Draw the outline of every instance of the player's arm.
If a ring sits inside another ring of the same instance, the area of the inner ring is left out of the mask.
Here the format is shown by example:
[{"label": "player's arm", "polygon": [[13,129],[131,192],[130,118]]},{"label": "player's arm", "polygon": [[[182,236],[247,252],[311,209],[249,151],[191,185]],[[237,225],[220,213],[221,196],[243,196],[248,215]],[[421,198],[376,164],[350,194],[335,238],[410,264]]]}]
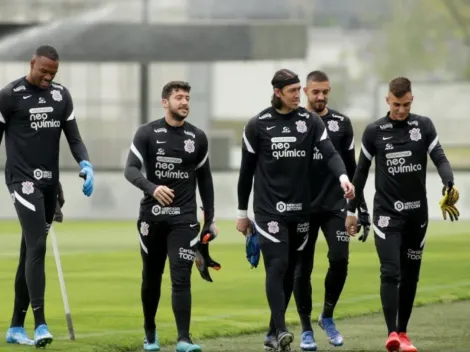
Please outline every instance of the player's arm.
[{"label": "player's arm", "polygon": [[[213,240],[217,234],[214,224],[214,191],[213,180],[210,166],[208,140],[206,135],[203,131],[198,137],[200,146],[200,150],[198,155],[196,169],[196,176],[200,195],[204,211],[204,222],[202,232],[203,240],[206,242]],[[209,237],[203,239],[207,233]]]},{"label": "player's arm", "polygon": [[65,112],[66,117],[64,122],[62,124],[62,128],[66,137],[68,143],[72,154],[77,163],[82,167],[81,163],[85,161],[89,162],[90,160],[88,152],[86,147],[82,139],[75,116],[73,100],[69,92],[64,88],[67,101],[66,114]]},{"label": "player's arm", "polygon": [[355,171],[353,179],[353,183],[355,187],[356,193],[358,197],[348,203],[348,215],[355,215],[358,204],[362,204],[364,201],[363,191],[367,180],[372,160],[376,152],[375,139],[375,125],[371,124],[366,127],[366,128],[363,134],[362,139],[361,150],[358,163]]},{"label": "player's arm", "polygon": [[[346,133],[342,145],[342,154],[344,163],[346,167],[348,177],[352,180],[357,167],[355,149],[354,131],[350,120],[348,119],[345,124]],[[365,217],[368,217],[368,210],[363,194],[357,194],[358,190],[356,189],[357,198],[362,200],[359,204],[360,213],[367,214]]]},{"label": "player's arm", "polygon": [[[349,177],[347,176],[347,172],[346,167],[340,155],[336,150],[328,135],[327,131],[320,117],[312,114],[313,121],[314,125],[314,144],[318,149],[323,156],[326,162],[329,169],[332,173],[339,181],[341,185],[346,183],[350,183]],[[355,193],[351,193],[352,196]]]},{"label": "player's arm", "polygon": [[62,128],[68,142],[72,155],[81,168],[80,174],[85,180],[82,191],[87,197],[92,195],[94,187],[94,173],[92,164],[91,164],[87,149],[82,140],[75,117],[74,107],[72,98],[69,92],[64,87],[64,92],[66,99],[67,106],[66,107],[65,120],[62,124]]},{"label": "player's arm", "polygon": [[242,138],[242,155],[237,188],[238,204],[238,213],[237,217],[240,219],[246,219],[248,216],[248,204],[253,183],[253,179],[258,159],[257,153],[258,145],[258,134],[255,123],[256,119],[251,119],[244,128]]},{"label": "player's arm", "polygon": [[134,138],[129,151],[125,167],[125,178],[132,184],[148,195],[153,196],[157,186],[146,178],[141,171],[144,167],[144,160],[148,160],[147,149],[147,137],[146,126],[144,125],[139,127],[135,134]]},{"label": "player's arm", "polygon": [[431,159],[436,167],[441,178],[443,185],[442,193],[443,197],[440,203],[440,205],[444,220],[447,220],[447,215],[449,215],[451,221],[458,220],[460,214],[456,206],[456,204],[459,199],[459,192],[457,188],[454,184],[454,177],[452,168],[439,141],[436,129],[431,119],[428,119],[428,130],[426,135],[427,149]]},{"label": "player's arm", "polygon": [[3,135],[6,130],[8,118],[11,110],[12,97],[11,93],[10,86],[8,86],[0,90],[0,146],[2,141]]},{"label": "player's arm", "polygon": [[446,187],[450,181],[453,185],[454,177],[451,165],[447,158],[443,149],[439,141],[438,135],[432,120],[428,119],[429,123],[427,137],[427,149],[431,159],[436,167],[439,174],[443,183]]}]

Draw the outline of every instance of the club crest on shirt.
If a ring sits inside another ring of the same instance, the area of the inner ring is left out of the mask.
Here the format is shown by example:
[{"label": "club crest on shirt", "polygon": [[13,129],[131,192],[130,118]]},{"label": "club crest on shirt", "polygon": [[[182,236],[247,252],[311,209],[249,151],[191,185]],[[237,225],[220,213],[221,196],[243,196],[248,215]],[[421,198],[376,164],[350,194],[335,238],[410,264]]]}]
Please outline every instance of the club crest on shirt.
[{"label": "club crest on shirt", "polygon": [[339,131],[339,126],[338,121],[334,121],[334,120],[332,121],[328,121],[328,129],[333,132],[335,132]]},{"label": "club crest on shirt", "polygon": [[60,91],[56,90],[52,90],[51,93],[53,100],[57,101],[58,102],[62,101],[62,95]]},{"label": "club crest on shirt", "polygon": [[305,133],[307,130],[306,122],[301,120],[297,121],[296,122],[296,127],[298,132],[301,133]]},{"label": "club crest on shirt", "polygon": [[410,139],[413,141],[419,141],[421,139],[421,135],[420,130],[419,128],[414,128],[409,131],[410,135]]},{"label": "club crest on shirt", "polygon": [[195,150],[195,144],[193,140],[185,140],[184,143],[184,150],[189,153],[193,153]]},{"label": "club crest on shirt", "polygon": [[26,182],[22,182],[22,193],[28,195],[34,193],[34,185],[33,183],[29,181],[24,181]]}]

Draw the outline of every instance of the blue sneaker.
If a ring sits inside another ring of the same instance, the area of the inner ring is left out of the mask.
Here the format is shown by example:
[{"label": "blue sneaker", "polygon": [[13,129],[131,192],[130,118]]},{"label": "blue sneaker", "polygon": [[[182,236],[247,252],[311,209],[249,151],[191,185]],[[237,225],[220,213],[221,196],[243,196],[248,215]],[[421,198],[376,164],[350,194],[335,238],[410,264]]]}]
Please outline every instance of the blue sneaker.
[{"label": "blue sneaker", "polygon": [[152,332],[147,331],[145,334],[144,343],[143,347],[145,351],[160,351],[160,346],[158,338],[158,335],[156,331],[152,331]]},{"label": "blue sneaker", "polygon": [[30,345],[34,345],[34,341],[28,337],[24,328],[25,327],[10,327],[7,332],[6,335],[6,342],[10,344]]},{"label": "blue sneaker", "polygon": [[317,351],[318,346],[314,338],[314,334],[313,331],[304,331],[301,335],[301,340],[300,347],[302,351]]},{"label": "blue sneaker", "polygon": [[177,344],[175,352],[202,352],[202,350],[200,346],[196,344],[195,344],[189,339],[184,339],[186,340],[180,340]]},{"label": "blue sneaker", "polygon": [[264,350],[272,352],[277,351],[277,339],[275,335],[268,335],[265,337],[264,344]]},{"label": "blue sneaker", "polygon": [[344,340],[342,336],[338,330],[337,329],[334,321],[333,318],[323,318],[321,314],[320,315],[318,321],[319,326],[325,331],[328,338],[330,344],[336,347],[342,346],[344,344]]},{"label": "blue sneaker", "polygon": [[49,331],[47,325],[43,324],[38,326],[35,330],[34,339],[34,344],[38,347],[44,347],[48,344],[51,344],[53,340],[53,337]]}]

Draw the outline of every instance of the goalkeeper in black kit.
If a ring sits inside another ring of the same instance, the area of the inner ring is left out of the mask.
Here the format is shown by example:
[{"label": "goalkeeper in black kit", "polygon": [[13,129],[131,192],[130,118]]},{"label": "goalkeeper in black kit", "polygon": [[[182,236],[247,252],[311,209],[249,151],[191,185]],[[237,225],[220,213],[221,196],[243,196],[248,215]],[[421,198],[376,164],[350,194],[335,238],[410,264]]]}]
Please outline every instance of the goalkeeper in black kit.
[{"label": "goalkeeper in black kit", "polygon": [[[208,268],[220,269],[220,264],[212,260],[208,251],[208,243],[218,235],[214,220],[214,191],[209,159],[208,139],[203,131],[186,121],[189,111],[191,86],[186,82],[172,81],[164,86],[162,92],[162,102],[165,109],[165,117],[140,126],[133,139],[125,168],[125,178],[144,193],[137,223],[143,264],[141,294],[144,318],[144,351],[160,351],[160,346],[155,321],[156,314],[160,299],[162,278],[166,260],[168,255],[172,288],[172,306],[178,331],[176,352],[201,352],[201,347],[192,341],[190,335],[191,305],[191,272],[194,261],[204,280],[212,281]],[[196,187],[199,188],[204,210],[204,223],[200,234],[200,225],[197,218]],[[146,176],[142,175],[141,169],[145,169]]]},{"label": "goalkeeper in black kit", "polygon": [[[21,77],[10,83],[0,90],[0,144],[5,131],[5,142],[7,158],[5,169],[5,180],[13,201],[22,229],[19,261],[14,285],[15,295],[13,313],[10,326],[6,334],[6,343],[32,345],[43,347],[53,342],[53,337],[46,321],[44,294],[46,285],[45,264],[46,246],[48,233],[54,218],[61,219],[55,215],[57,208],[57,202],[63,200],[59,177],[59,163],[60,141],[63,130],[73,156],[80,168],[80,173],[85,179],[82,190],[85,196],[91,196],[94,188],[94,173],[87,149],[81,138],[76,118],[72,96],[65,86],[53,81],[59,69],[59,56],[55,48],[48,46],[40,46],[36,50],[30,62],[30,71],[27,76]],[[30,305],[34,318],[34,339],[30,340],[24,327],[26,313]]]},{"label": "goalkeeper in black kit", "polygon": [[[373,217],[373,225],[375,244],[380,262],[381,283],[380,290],[381,299],[388,335],[385,345],[387,351],[417,352],[418,350],[411,342],[407,333],[407,328],[415,298],[426,237],[428,222],[428,206],[426,194],[426,171],[428,154],[436,167],[443,183],[443,197],[440,203],[445,221],[449,215],[451,221],[458,220],[459,214],[456,205],[460,195],[454,183],[454,178],[451,166],[440,144],[434,124],[430,118],[410,113],[413,98],[411,83],[406,77],[397,77],[390,82],[388,95],[386,99],[390,109],[387,115],[369,124],[363,133],[361,151],[353,182],[359,195],[363,192],[372,160],[375,156],[375,190]],[[349,202],[346,228],[351,237],[357,233],[357,220],[355,214],[359,198]]]},{"label": "goalkeeper in black kit", "polygon": [[238,185],[238,211],[237,230],[247,235],[250,231],[251,222],[247,214],[249,198],[254,178],[253,198],[254,225],[259,236],[259,243],[263,257],[266,274],[266,293],[271,313],[270,327],[264,343],[264,349],[271,350],[289,351],[294,335],[286,329],[285,314],[293,289],[294,270],[298,259],[308,240],[309,234],[310,190],[314,172],[320,172],[312,166],[315,147],[321,151],[326,161],[326,167],[330,169],[336,181],[336,185],[346,198],[354,198],[354,189],[350,182],[343,162],[333,146],[323,123],[318,115],[299,106],[301,85],[298,76],[290,70],[283,69],[276,72],[271,82],[274,92],[270,106],[248,121],[243,133],[242,157]]}]

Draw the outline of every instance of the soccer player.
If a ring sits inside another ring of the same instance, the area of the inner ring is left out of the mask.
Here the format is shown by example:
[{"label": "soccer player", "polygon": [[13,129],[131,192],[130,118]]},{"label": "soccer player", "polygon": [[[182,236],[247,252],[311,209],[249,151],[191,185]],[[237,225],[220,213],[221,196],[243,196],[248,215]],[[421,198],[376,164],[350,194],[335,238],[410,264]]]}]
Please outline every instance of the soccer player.
[{"label": "soccer player", "polygon": [[[125,179],[144,192],[137,224],[143,265],[141,295],[144,319],[144,350],[157,352],[160,348],[155,322],[155,318],[160,298],[162,277],[167,255],[169,259],[172,288],[172,305],[178,333],[176,352],[201,351],[201,347],[193,343],[190,336],[191,298],[191,274],[193,262],[199,250],[208,252],[207,243],[203,250],[197,246],[208,235],[208,242],[216,236],[214,222],[214,194],[213,183],[208,155],[208,139],[203,131],[186,121],[190,106],[190,86],[187,82],[171,81],[164,86],[162,92],[162,103],[165,109],[165,117],[140,126],[137,131],[132,142],[125,169]],[[200,225],[197,219],[196,186],[198,186],[204,210],[204,221],[200,240],[199,235]],[[141,173],[141,168],[145,168],[146,176]]]},{"label": "soccer player", "polygon": [[[317,347],[311,322],[312,298],[311,275],[313,270],[315,246],[320,227],[328,243],[328,252],[329,268],[324,282],[325,292],[323,311],[318,320],[320,327],[324,329],[330,343],[334,346],[343,346],[343,338],[337,329],[333,317],[333,313],[345,283],[348,269],[349,249],[349,237],[345,231],[346,207],[346,200],[337,184],[335,177],[327,167],[322,155],[316,147],[313,159],[314,176],[311,184],[312,190],[312,196],[309,233],[309,238],[296,269],[294,293],[302,326],[302,331],[300,347],[305,351],[315,351]],[[343,114],[328,107],[328,99],[331,88],[327,74],[321,71],[313,71],[307,75],[307,81],[304,90],[308,100],[306,109],[314,112],[320,116],[326,128],[331,141],[345,164],[348,177],[353,178],[356,166],[353,129],[349,118]],[[369,232],[370,220],[366,205],[362,202],[359,213],[359,218],[365,232]]]},{"label": "soccer player", "polygon": [[[59,150],[61,133],[63,129],[73,155],[86,179],[83,186],[83,193],[87,196],[92,195],[94,179],[93,170],[86,147],[82,141],[75,118],[73,102],[70,94],[66,87],[53,81],[59,66],[59,57],[56,50],[49,46],[39,46],[30,62],[30,73],[10,83],[0,91],[0,142],[5,131],[6,154],[5,177],[22,229],[22,236],[19,263],[16,275],[14,309],[11,324],[6,335],[7,342],[17,344],[32,344],[41,347],[51,343],[53,339],[46,323],[44,302],[46,238],[55,214],[59,188]],[[29,339],[24,328],[25,316],[30,303],[32,308],[35,322],[34,342]]]},{"label": "soccer player", "polygon": [[[416,352],[417,348],[411,343],[407,333],[407,327],[416,293],[428,222],[428,208],[426,192],[427,153],[436,167],[443,183],[445,197],[441,204],[445,220],[448,213],[452,219],[459,215],[455,205],[458,198],[458,191],[453,185],[454,179],[452,169],[440,144],[434,124],[430,118],[410,113],[413,100],[411,81],[404,77],[398,77],[390,81],[388,94],[386,100],[390,108],[387,115],[369,124],[363,133],[361,151],[353,182],[359,195],[363,191],[367,178],[372,159],[375,155],[375,194],[372,226],[375,233],[375,244],[380,262],[381,281],[380,292],[383,311],[389,335],[386,341],[386,350],[391,351]],[[348,203],[348,215],[346,221],[346,228],[349,234],[353,236],[357,233],[357,221],[355,214],[358,198]]]},{"label": "soccer player", "polygon": [[318,115],[299,106],[301,85],[298,76],[290,70],[283,69],[276,72],[271,82],[274,92],[270,106],[251,119],[244,128],[242,150],[242,157],[238,183],[238,211],[237,230],[246,234],[251,222],[247,215],[248,203],[254,176],[254,224],[260,236],[260,243],[266,274],[266,293],[271,312],[270,328],[265,341],[265,349],[273,350],[279,347],[281,351],[289,350],[294,336],[286,329],[285,313],[293,288],[293,281],[294,270],[298,255],[304,248],[308,239],[310,196],[310,188],[312,181],[312,172],[319,171],[311,169],[315,147],[323,154],[327,165],[336,179],[337,187],[343,189],[345,198],[354,198],[354,190],[350,182],[343,162],[333,146],[323,123]]}]

